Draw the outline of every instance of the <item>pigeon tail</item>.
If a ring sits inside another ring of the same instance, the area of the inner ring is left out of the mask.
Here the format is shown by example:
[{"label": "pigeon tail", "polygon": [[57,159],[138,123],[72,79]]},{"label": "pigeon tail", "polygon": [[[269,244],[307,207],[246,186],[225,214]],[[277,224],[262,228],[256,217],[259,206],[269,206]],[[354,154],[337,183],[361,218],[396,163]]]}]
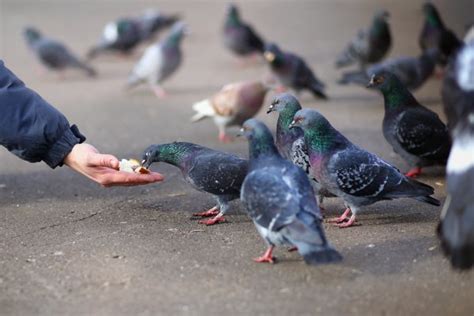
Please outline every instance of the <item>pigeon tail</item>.
[{"label": "pigeon tail", "polygon": [[77,67],[85,71],[87,75],[91,77],[95,77],[97,74],[97,72],[91,67],[81,62],[78,62],[77,65]]},{"label": "pigeon tail", "polygon": [[197,112],[191,119],[191,122],[197,122],[208,117],[212,117],[216,114],[215,110],[212,106],[208,99],[204,100],[196,103],[192,105],[193,110]]},{"label": "pigeon tail", "polygon": [[440,201],[432,197],[428,196],[422,196],[418,197],[415,197],[413,198],[419,201],[423,202],[436,206],[440,206]]},{"label": "pigeon tail", "polygon": [[303,255],[304,260],[307,264],[312,265],[316,265],[323,264],[340,262],[342,260],[342,256],[334,249],[327,246],[328,247],[317,249]]},{"label": "pigeon tail", "polygon": [[323,87],[322,88],[321,84],[314,82],[309,88],[311,92],[312,92],[315,97],[318,97],[322,99],[328,99],[327,95],[322,91]]}]

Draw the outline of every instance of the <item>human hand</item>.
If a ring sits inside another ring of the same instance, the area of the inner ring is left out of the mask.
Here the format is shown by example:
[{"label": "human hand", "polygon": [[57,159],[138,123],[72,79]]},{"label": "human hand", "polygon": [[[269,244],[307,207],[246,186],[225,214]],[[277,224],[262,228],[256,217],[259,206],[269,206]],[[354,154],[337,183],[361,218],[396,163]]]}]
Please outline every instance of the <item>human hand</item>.
[{"label": "human hand", "polygon": [[146,174],[138,174],[119,171],[119,160],[113,155],[99,153],[96,148],[89,144],[84,143],[75,145],[70,153],[64,158],[64,163],[72,169],[100,184],[105,187],[116,186],[130,186],[148,184],[164,180],[164,178],[161,174],[153,172]]}]

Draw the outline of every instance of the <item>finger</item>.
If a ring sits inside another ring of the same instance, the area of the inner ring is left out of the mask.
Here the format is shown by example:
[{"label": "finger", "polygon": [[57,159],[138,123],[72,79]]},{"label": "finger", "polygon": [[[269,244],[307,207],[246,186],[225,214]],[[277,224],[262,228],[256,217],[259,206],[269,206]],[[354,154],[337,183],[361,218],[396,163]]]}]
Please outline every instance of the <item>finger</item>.
[{"label": "finger", "polygon": [[115,170],[119,170],[119,161],[115,156],[108,154],[93,154],[89,156],[88,161],[88,165],[91,166],[98,166],[111,168]]},{"label": "finger", "polygon": [[136,174],[124,172],[110,172],[101,177],[100,181],[98,182],[107,187],[114,186],[128,186],[141,185],[148,184],[161,181],[164,179],[163,175],[153,172],[149,174]]}]

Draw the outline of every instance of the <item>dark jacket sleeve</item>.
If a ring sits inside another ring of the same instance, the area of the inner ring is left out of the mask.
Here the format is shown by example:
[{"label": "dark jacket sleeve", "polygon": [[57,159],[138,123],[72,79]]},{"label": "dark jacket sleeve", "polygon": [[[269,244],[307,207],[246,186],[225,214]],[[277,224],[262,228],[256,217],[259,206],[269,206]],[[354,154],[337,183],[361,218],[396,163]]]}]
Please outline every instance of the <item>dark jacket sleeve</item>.
[{"label": "dark jacket sleeve", "polygon": [[68,120],[57,110],[36,93],[30,89],[9,70],[5,66],[0,60],[0,144],[4,146],[11,152],[22,159],[32,162],[44,161],[52,168],[62,165],[64,159],[76,144],[83,142],[85,138],[79,131],[75,125],[70,126]]}]

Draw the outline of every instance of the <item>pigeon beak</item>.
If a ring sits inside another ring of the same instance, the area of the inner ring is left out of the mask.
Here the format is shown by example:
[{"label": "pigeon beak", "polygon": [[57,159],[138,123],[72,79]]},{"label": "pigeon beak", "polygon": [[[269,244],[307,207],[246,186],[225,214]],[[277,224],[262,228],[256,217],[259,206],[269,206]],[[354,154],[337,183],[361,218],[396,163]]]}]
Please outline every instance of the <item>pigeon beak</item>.
[{"label": "pigeon beak", "polygon": [[264,57],[267,61],[271,63],[272,62],[275,60],[275,54],[271,52],[269,52],[268,51],[264,53]]},{"label": "pigeon beak", "polygon": [[243,137],[244,135],[244,128],[242,127],[236,135],[236,137]]},{"label": "pigeon beak", "polygon": [[375,76],[372,76],[369,82],[366,86],[367,88],[371,88],[375,86],[375,79],[374,81]]},{"label": "pigeon beak", "polygon": [[274,111],[274,106],[272,105],[270,105],[266,113],[268,114]]},{"label": "pigeon beak", "polygon": [[148,159],[143,159],[141,163],[142,166],[148,169],[151,165],[152,163],[153,162],[146,160]]},{"label": "pigeon beak", "polygon": [[295,125],[297,124],[295,120],[294,120],[289,124],[289,128],[291,129],[297,126]]}]

